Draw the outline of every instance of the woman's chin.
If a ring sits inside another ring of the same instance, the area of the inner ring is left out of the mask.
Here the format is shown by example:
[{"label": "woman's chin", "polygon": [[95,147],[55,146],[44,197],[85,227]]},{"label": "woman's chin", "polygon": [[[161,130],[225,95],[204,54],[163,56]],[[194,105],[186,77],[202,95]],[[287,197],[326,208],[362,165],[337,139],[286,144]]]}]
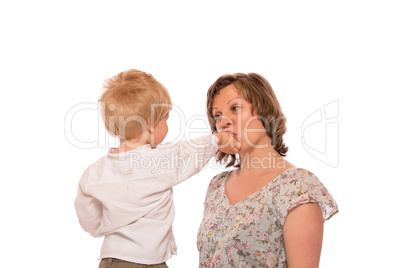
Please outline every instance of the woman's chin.
[{"label": "woman's chin", "polygon": [[241,147],[238,152],[238,154],[243,154],[245,153],[250,149],[248,145],[243,142],[242,144],[241,142]]}]

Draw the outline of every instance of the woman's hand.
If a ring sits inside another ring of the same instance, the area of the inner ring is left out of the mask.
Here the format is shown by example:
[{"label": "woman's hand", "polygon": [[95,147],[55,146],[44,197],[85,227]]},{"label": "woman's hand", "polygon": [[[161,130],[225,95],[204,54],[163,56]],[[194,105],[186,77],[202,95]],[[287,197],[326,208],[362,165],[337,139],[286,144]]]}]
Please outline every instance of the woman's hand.
[{"label": "woman's hand", "polygon": [[237,154],[241,148],[241,145],[234,137],[230,132],[222,132],[214,134],[219,139],[218,146],[219,150],[227,154]]}]

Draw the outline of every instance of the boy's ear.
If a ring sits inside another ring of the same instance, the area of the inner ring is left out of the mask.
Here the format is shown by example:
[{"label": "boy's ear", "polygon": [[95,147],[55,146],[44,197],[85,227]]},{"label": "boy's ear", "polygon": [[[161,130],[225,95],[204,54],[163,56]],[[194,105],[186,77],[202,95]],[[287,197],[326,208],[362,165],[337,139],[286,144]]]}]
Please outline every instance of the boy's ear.
[{"label": "boy's ear", "polygon": [[149,116],[147,121],[148,125],[148,130],[151,134],[152,133],[154,132],[154,128],[151,124],[151,119]]}]

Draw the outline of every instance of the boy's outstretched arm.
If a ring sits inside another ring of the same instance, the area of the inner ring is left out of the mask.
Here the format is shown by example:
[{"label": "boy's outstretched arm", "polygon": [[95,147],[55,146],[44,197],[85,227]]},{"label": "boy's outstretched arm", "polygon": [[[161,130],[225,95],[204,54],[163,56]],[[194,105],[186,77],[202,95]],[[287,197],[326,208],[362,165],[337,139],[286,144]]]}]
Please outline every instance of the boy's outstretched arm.
[{"label": "boy's outstretched arm", "polygon": [[[197,138],[192,140],[182,141],[169,147],[168,144],[159,147],[159,155],[161,156],[165,154],[171,155],[172,152],[177,163],[170,168],[158,169],[157,173],[162,171],[164,175],[163,179],[167,184],[166,174],[170,172],[174,174],[173,179],[174,177],[173,185],[168,185],[171,187],[189,178],[195,174],[201,171],[211,158],[215,156],[217,149],[218,149],[225,153],[232,154],[238,153],[240,146],[231,133],[227,132],[222,132]],[[164,183],[162,182],[158,184],[162,187],[164,187]]]}]

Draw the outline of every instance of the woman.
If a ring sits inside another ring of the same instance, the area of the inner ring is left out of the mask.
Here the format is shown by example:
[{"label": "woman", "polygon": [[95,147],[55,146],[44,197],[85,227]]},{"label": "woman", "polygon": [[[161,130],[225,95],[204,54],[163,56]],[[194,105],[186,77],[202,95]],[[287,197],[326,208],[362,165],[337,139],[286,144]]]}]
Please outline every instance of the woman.
[{"label": "woman", "polygon": [[283,136],[286,131],[286,120],[282,112],[278,101],[269,83],[261,76],[255,73],[245,74],[222,75],[209,89],[207,96],[207,111],[212,132],[230,132],[242,145],[238,155],[228,155],[217,151],[217,160],[229,167],[233,166],[238,168],[217,175],[210,182],[204,206],[204,217],[199,230],[197,244],[200,255],[200,267],[318,267],[323,235],[323,222],[338,212],[337,205],[327,190],[314,174],[306,170],[294,166],[283,158],[288,150],[283,141]]}]

